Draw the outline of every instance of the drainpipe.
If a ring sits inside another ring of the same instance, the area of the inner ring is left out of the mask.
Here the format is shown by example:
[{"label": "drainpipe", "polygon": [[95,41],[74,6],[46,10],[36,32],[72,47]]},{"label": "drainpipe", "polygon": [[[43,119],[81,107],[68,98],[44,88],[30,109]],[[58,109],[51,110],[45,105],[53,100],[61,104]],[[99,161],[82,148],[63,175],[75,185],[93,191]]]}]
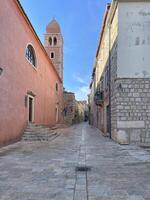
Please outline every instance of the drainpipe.
[{"label": "drainpipe", "polygon": [[109,32],[109,130],[110,134],[109,132],[109,138],[111,139],[112,138],[111,135],[112,137],[111,128],[111,24],[108,24],[109,28],[108,26]]}]

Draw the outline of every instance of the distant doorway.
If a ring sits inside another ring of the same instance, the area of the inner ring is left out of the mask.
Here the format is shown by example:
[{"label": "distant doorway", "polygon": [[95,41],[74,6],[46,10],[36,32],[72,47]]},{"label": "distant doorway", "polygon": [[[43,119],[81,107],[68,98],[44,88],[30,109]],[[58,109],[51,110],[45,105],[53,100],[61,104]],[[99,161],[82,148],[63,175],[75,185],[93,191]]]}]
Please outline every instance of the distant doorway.
[{"label": "distant doorway", "polygon": [[34,97],[29,95],[28,96],[28,120],[30,123],[34,122]]}]

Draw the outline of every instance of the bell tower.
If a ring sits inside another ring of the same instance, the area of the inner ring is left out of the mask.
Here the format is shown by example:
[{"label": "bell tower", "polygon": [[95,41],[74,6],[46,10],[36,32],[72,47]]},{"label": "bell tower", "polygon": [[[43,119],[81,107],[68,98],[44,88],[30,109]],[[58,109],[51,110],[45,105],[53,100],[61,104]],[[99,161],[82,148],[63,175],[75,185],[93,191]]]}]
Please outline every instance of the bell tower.
[{"label": "bell tower", "polygon": [[63,38],[62,36],[60,27],[58,23],[54,18],[47,26],[46,28],[45,39],[45,43],[44,45],[47,52],[58,73],[63,83]]}]

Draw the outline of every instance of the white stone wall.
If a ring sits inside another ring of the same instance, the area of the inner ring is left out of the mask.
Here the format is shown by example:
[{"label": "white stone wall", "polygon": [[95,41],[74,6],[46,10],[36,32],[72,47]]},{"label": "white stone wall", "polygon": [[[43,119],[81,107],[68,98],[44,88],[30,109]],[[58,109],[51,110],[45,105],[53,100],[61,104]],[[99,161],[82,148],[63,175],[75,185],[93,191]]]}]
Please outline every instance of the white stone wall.
[{"label": "white stone wall", "polygon": [[140,3],[135,2],[129,3],[119,3],[118,12],[118,19],[119,23],[118,30],[118,35],[116,41],[111,50],[111,118],[112,138],[118,142],[122,144],[128,144],[133,142],[140,143],[150,143],[150,130],[149,132],[150,124],[150,54],[150,3]]},{"label": "white stone wall", "polygon": [[124,77],[137,78],[150,77],[150,2],[125,2],[123,3],[119,3],[119,14],[118,12],[119,19],[118,50],[118,77]]},{"label": "white stone wall", "polygon": [[[150,141],[150,79],[138,78],[139,79],[135,78],[129,79],[131,78],[124,78],[126,79],[120,78],[122,79],[117,79],[115,82],[114,92],[116,97],[114,104],[115,102],[116,114],[114,119],[114,116],[112,120],[113,126],[112,135],[113,139],[117,140],[119,143],[124,144],[128,144],[133,142],[140,143],[149,143]],[[115,129],[114,127],[115,124]]]}]

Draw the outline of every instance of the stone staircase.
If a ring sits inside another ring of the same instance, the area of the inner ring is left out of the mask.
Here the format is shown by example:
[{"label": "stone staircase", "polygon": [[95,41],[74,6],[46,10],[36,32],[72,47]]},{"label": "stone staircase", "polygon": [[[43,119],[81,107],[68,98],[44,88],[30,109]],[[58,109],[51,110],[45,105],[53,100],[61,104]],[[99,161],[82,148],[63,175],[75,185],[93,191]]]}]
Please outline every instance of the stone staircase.
[{"label": "stone staircase", "polygon": [[66,128],[70,125],[63,123],[59,124],[57,124],[51,128],[53,130],[65,128]]},{"label": "stone staircase", "polygon": [[25,130],[23,135],[22,138],[23,141],[50,141],[54,139],[58,136],[60,135],[56,129],[52,129],[47,126],[43,125],[38,125],[31,123],[33,124],[28,124],[28,125]]}]

